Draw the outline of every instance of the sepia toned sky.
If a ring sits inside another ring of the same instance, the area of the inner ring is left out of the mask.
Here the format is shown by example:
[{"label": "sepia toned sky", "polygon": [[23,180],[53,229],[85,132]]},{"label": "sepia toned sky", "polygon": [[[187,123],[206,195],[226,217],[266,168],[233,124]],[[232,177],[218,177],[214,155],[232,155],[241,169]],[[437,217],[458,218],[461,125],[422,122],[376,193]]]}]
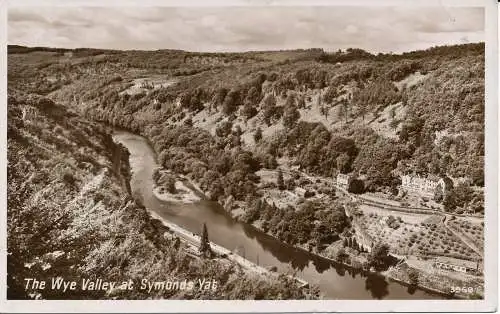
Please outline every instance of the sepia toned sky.
[{"label": "sepia toned sky", "polygon": [[235,51],[307,48],[322,48],[329,50],[360,48],[373,52],[400,52],[426,48],[437,45],[484,41],[484,8],[434,7],[332,7],[138,7],[132,8],[88,7],[28,7],[8,8],[8,44],[70,48],[85,47],[119,49],[179,49],[193,51]]}]

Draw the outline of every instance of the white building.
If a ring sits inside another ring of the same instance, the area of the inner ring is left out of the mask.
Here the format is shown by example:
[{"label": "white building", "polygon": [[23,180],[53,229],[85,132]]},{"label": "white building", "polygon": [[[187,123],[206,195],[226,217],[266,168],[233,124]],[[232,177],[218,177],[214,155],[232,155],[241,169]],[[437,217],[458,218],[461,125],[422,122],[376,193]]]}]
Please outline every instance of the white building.
[{"label": "white building", "polygon": [[428,197],[433,198],[435,195],[439,188],[443,194],[449,187],[447,183],[444,178],[434,179],[425,178],[418,175],[414,176],[410,175],[404,175],[400,177],[402,182],[401,189],[409,193],[414,193],[424,197]]},{"label": "white building", "polygon": [[337,186],[347,190],[348,189],[352,179],[350,175],[346,174],[339,173],[337,176],[336,181]]},{"label": "white building", "polygon": [[440,256],[436,258],[434,263],[434,267],[447,270],[451,270],[465,273],[469,271],[479,270],[478,263],[473,261],[463,260],[458,259],[449,257]]}]

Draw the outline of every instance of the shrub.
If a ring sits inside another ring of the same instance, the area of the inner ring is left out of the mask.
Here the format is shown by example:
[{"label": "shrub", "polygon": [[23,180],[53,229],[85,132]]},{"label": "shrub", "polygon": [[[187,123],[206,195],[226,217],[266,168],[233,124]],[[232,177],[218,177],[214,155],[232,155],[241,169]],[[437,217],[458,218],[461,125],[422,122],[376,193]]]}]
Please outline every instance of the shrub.
[{"label": "shrub", "polygon": [[254,139],[257,144],[262,138],[262,130],[259,126],[259,129],[258,127],[254,134]]},{"label": "shrub", "polygon": [[63,132],[62,126],[61,128],[58,124],[54,129],[54,133],[61,135],[63,135],[64,131]]},{"label": "shrub", "polygon": [[175,194],[177,191],[175,185],[176,180],[175,180],[174,176],[170,175],[166,175],[164,179],[164,186],[169,193]]},{"label": "shrub", "polygon": [[76,181],[76,180],[72,173],[68,171],[67,171],[63,174],[62,178],[65,184],[72,186],[74,186]]},{"label": "shrub", "polygon": [[346,262],[349,256],[348,255],[345,251],[344,249],[340,249],[337,253],[335,258],[337,262],[342,263]]}]

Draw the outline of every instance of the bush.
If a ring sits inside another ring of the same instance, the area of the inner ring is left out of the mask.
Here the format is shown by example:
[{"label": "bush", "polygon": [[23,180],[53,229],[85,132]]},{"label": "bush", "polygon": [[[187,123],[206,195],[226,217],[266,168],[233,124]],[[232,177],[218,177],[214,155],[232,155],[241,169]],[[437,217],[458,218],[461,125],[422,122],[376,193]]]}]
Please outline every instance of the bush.
[{"label": "bush", "polygon": [[383,243],[379,243],[374,246],[374,247],[371,253],[369,254],[368,259],[369,266],[372,266],[376,268],[374,269],[380,270],[385,269],[387,266],[389,256],[388,255],[389,251],[389,247],[387,244]]},{"label": "bush", "polygon": [[175,185],[176,180],[175,179],[172,175],[167,175],[164,180],[164,185],[168,192],[174,194],[177,192]]},{"label": "bush", "polygon": [[261,128],[257,128],[257,129],[254,134],[254,139],[256,143],[260,142],[260,141],[262,138],[262,132]]},{"label": "bush", "polygon": [[70,186],[74,186],[76,182],[76,180],[72,173],[68,171],[67,171],[63,174],[62,178],[63,182],[68,185]]},{"label": "bush", "polygon": [[306,190],[304,194],[304,197],[307,198],[313,197],[316,194],[315,191],[310,190]]},{"label": "bush", "polygon": [[411,285],[416,286],[418,285],[419,281],[419,276],[418,271],[412,268],[411,267],[408,271],[408,275],[410,282]]},{"label": "bush", "polygon": [[342,247],[337,253],[335,258],[337,262],[341,263],[345,263],[347,260],[349,256],[348,255]]}]

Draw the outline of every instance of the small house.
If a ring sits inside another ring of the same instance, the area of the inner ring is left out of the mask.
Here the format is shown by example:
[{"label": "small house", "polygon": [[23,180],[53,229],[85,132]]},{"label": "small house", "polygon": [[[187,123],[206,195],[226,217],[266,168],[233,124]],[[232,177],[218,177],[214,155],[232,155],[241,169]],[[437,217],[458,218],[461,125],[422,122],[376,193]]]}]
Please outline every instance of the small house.
[{"label": "small house", "polygon": [[447,270],[451,270],[465,273],[471,271],[475,271],[479,270],[479,263],[471,261],[448,257],[438,256],[434,262],[434,267]]},{"label": "small house", "polygon": [[346,174],[339,173],[337,176],[336,181],[336,185],[339,187],[347,190],[352,180],[352,178],[350,175]]}]

